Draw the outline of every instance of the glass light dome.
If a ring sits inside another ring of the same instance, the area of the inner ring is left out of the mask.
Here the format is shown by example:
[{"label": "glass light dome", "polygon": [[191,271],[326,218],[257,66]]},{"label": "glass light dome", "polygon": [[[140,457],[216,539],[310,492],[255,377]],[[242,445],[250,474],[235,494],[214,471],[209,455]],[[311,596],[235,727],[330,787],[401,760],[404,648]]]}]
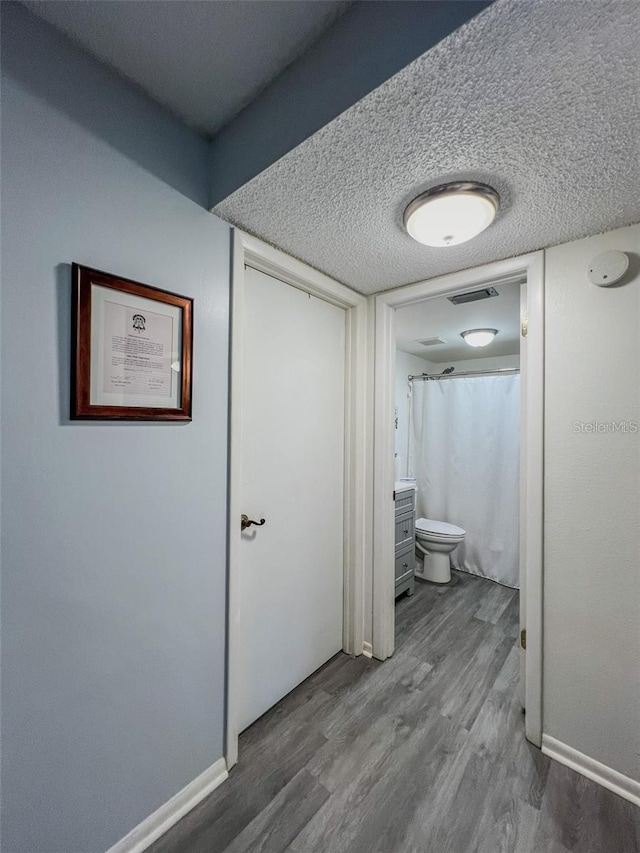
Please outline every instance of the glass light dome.
[{"label": "glass light dome", "polygon": [[411,237],[422,244],[434,247],[446,247],[461,244],[473,238],[484,230],[493,222],[499,207],[499,197],[496,191],[488,186],[472,182],[457,182],[443,185],[429,189],[411,202],[405,210],[404,224]]},{"label": "glass light dome", "polygon": [[473,330],[468,330],[461,333],[461,336],[467,344],[473,347],[483,347],[489,344],[498,332],[494,329],[475,329]]}]

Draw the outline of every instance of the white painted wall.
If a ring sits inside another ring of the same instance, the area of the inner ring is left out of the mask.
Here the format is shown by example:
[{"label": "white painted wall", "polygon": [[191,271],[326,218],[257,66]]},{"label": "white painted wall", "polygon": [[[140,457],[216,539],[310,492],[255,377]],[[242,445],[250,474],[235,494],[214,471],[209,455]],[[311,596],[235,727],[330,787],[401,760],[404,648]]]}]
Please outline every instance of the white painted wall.
[{"label": "white painted wall", "polygon": [[[640,780],[640,557],[639,524],[640,505],[640,433],[576,432],[576,422],[640,421],[640,226],[634,226],[546,250],[545,520],[544,575],[544,733],[636,780]],[[606,290],[587,283],[586,266],[595,255],[612,248],[633,253],[631,273],[624,284]]]},{"label": "white painted wall", "polygon": [[455,360],[442,364],[435,365],[440,369],[436,372],[441,372],[445,367],[454,366],[458,372],[472,370],[489,370],[516,367],[520,367],[520,356],[517,354],[482,358],[472,358],[461,360]]},{"label": "white painted wall", "polygon": [[397,421],[395,449],[397,454],[401,459],[401,475],[405,477],[406,473],[408,435],[408,384],[407,377],[411,374],[420,374],[424,372],[439,372],[437,365],[425,359],[397,350],[396,355],[396,364],[395,401]]}]

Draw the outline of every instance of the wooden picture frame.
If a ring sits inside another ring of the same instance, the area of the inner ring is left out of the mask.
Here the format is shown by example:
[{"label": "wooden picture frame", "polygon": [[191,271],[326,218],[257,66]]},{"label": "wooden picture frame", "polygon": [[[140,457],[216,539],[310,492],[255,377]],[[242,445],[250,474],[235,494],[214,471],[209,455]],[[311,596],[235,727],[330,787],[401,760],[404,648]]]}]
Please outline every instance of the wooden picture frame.
[{"label": "wooden picture frame", "polygon": [[169,421],[191,421],[192,377],[193,299],[74,263],[72,267],[73,283],[73,312],[71,386],[71,419]]}]

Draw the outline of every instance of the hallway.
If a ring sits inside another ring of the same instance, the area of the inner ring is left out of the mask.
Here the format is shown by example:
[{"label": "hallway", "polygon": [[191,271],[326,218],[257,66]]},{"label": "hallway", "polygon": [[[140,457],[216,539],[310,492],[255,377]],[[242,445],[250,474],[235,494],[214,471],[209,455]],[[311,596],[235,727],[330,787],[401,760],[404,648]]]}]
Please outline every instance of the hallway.
[{"label": "hallway", "polygon": [[413,853],[638,853],[640,849],[640,812],[629,803],[547,757],[524,740],[522,715],[516,696],[518,674],[517,627],[517,592],[457,571],[452,584],[442,588],[420,582],[413,597],[399,599],[396,607],[397,645],[394,657],[385,663],[339,654],[240,736],[240,762],[223,785],[150,848],[149,853]]}]

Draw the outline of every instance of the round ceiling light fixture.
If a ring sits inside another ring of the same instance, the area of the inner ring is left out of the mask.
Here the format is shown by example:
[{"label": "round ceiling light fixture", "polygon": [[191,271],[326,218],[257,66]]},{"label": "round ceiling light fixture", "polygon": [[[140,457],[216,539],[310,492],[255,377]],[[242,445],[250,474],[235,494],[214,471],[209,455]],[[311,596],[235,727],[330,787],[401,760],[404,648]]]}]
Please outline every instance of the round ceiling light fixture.
[{"label": "round ceiling light fixture", "polygon": [[455,182],[434,187],[421,194],[408,205],[404,214],[404,224],[410,236],[422,244],[434,247],[444,247],[457,245],[472,239],[488,227],[493,221],[499,208],[499,197],[497,192],[490,186],[473,182]]},{"label": "round ceiling light fixture", "polygon": [[488,345],[499,331],[495,329],[490,329],[477,329],[462,331],[461,336],[467,344],[473,347],[483,347]]}]

